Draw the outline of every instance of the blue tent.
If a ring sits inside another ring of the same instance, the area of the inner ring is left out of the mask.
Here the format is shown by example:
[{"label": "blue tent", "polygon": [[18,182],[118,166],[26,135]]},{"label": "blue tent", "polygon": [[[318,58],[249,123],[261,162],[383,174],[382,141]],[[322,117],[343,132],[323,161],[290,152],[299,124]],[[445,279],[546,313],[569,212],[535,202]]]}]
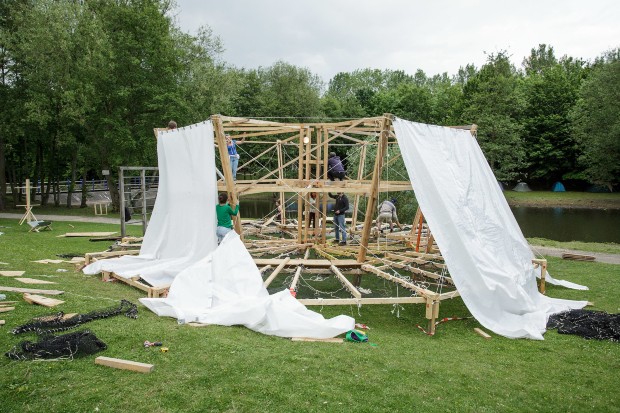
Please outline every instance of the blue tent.
[{"label": "blue tent", "polygon": [[555,192],[564,192],[566,191],[564,186],[561,182],[557,181],[552,187],[552,191]]}]

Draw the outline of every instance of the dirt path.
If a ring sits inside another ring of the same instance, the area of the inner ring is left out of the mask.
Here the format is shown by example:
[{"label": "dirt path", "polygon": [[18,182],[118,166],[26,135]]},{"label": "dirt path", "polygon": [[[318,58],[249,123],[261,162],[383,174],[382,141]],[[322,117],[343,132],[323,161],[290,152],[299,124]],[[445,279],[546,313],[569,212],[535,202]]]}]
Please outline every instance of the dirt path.
[{"label": "dirt path", "polygon": [[594,256],[596,262],[608,263],[613,264],[620,264],[620,254],[615,254],[592,252],[586,251],[572,250],[560,248],[551,247],[535,246],[530,246],[533,252],[537,255],[544,255],[557,257],[561,257],[563,253],[568,253],[573,254]]},{"label": "dirt path", "polygon": [[[116,224],[120,224],[119,218],[101,217],[88,217],[78,216],[56,215],[47,215],[35,214],[38,220],[56,221],[77,222],[91,222],[95,223]],[[0,218],[13,219],[20,221],[23,215],[24,214],[5,213],[0,213]]]}]

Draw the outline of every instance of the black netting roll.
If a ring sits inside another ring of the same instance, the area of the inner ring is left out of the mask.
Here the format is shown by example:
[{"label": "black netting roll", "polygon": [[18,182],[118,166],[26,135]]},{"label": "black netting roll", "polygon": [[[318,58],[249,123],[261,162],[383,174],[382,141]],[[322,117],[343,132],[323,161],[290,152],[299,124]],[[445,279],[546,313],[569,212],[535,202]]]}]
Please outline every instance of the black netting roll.
[{"label": "black netting roll", "polygon": [[620,314],[609,314],[605,312],[584,310],[579,309],[577,310],[572,310],[552,315],[548,320],[547,329],[557,329],[560,334],[573,334],[581,336],[587,339],[591,339],[608,340],[617,342],[620,341]]},{"label": "black netting roll", "polygon": [[98,319],[106,318],[122,314],[130,318],[137,318],[137,306],[126,300],[121,300],[120,305],[103,309],[92,311],[86,314],[78,314],[65,320],[63,311],[52,316],[34,319],[30,322],[21,326],[14,328],[11,332],[14,334],[20,334],[28,332],[35,332],[39,335],[48,334],[55,332],[70,330],[88,322]]},{"label": "black netting roll", "polygon": [[97,338],[89,329],[58,336],[48,335],[44,336],[40,336],[37,342],[28,341],[24,341],[5,354],[9,358],[15,360],[59,359],[71,359],[77,357],[94,354],[107,348],[106,344]]}]

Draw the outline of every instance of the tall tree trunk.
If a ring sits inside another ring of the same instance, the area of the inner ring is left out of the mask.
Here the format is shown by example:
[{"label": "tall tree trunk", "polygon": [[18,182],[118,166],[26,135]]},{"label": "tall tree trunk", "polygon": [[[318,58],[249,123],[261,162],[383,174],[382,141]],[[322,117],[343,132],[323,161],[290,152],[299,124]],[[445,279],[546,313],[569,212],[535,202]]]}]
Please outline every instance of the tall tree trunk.
[{"label": "tall tree trunk", "polygon": [[6,170],[5,149],[5,143],[4,139],[2,135],[0,135],[0,210],[6,210]]},{"label": "tall tree trunk", "polygon": [[67,201],[66,205],[68,209],[72,207],[72,196],[74,192],[77,173],[77,165],[78,151],[77,144],[72,154],[71,169],[71,181],[68,188],[67,195]]},{"label": "tall tree trunk", "polygon": [[13,208],[17,208],[16,205],[18,204],[19,192],[17,188],[17,178],[15,168],[15,166],[11,164],[11,168],[9,170],[9,177],[12,195],[12,204]]},{"label": "tall tree trunk", "polygon": [[80,208],[86,208],[87,206],[87,193],[88,195],[87,185],[85,185],[87,174],[87,168],[85,165],[82,171],[82,180],[81,197],[81,201]]},{"label": "tall tree trunk", "polygon": [[[106,179],[112,203],[112,212],[120,212],[120,195],[116,183],[113,178],[111,174],[106,176]],[[105,169],[110,169],[106,167]]]}]

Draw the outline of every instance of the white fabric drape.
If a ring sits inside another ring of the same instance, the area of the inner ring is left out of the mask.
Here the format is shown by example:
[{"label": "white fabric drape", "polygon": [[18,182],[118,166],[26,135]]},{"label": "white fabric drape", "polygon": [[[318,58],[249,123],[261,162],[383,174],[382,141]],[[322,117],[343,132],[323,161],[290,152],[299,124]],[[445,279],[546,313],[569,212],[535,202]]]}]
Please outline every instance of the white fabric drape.
[{"label": "white fabric drape", "polygon": [[95,274],[105,270],[126,278],[139,276],[154,286],[169,285],[179,272],[205,256],[217,246],[215,231],[217,223],[215,208],[217,194],[215,174],[215,162],[213,128],[211,120],[189,127],[160,132],[157,139],[159,174],[159,186],[155,206],[138,256],[127,256],[117,259],[97,261],[84,269],[85,274]]},{"label": "white fabric drape", "polygon": [[354,328],[354,318],[342,315],[326,320],[319,314],[309,310],[301,304],[286,289],[270,296],[264,287],[260,273],[251,256],[236,233],[233,231],[228,233],[218,248],[206,257],[179,274],[172,284],[167,298],[141,298],[141,302],[158,315],[177,318],[180,323],[195,322],[223,325],[243,325],[253,330],[266,334],[284,337],[300,337],[327,338],[336,336]]},{"label": "white fabric drape", "polygon": [[216,234],[217,221],[215,207],[217,200],[213,127],[210,121],[198,125],[160,133],[158,137],[158,155],[160,179],[156,203],[139,255],[98,261],[83,269],[88,275],[108,270],[126,278],[139,276],[154,286],[171,285],[168,297],[160,299],[140,299],[146,306],[159,315],[175,317],[182,323],[194,321],[213,324],[228,325],[239,324],[266,334],[287,337],[327,338],[336,336],[354,328],[355,320],[347,316],[337,316],[327,321],[319,314],[305,308],[286,290],[270,296],[264,287],[261,275],[251,256],[235,232],[230,232],[218,248]]},{"label": "white fabric drape", "polygon": [[[396,118],[394,122],[395,133],[416,197],[444,257],[452,278],[464,302],[474,317],[485,327],[505,337],[542,339],[548,316],[554,313],[585,306],[587,301],[573,301],[548,298],[537,291],[535,271],[532,262],[533,254],[518,225],[476,140],[468,131],[411,122]],[[586,288],[576,284],[562,282],[567,286]]]}]

